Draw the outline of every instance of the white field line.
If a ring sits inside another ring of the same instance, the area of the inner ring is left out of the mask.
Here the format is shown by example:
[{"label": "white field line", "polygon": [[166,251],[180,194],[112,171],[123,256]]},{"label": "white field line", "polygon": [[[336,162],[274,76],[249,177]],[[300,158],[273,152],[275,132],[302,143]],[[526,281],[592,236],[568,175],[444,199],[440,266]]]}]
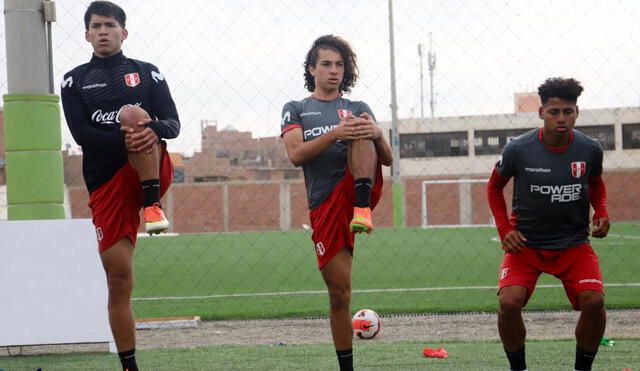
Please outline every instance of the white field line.
[{"label": "white field line", "polygon": [[[170,301],[191,300],[214,299],[248,297],[264,297],[283,296],[327,294],[327,290],[315,290],[313,291],[281,292],[261,293],[228,294],[181,297],[159,297],[137,298],[132,298],[133,301]],[[353,290],[352,293],[382,293],[405,292],[451,291],[460,290],[497,290],[498,286],[455,286],[453,287],[433,287],[411,288],[381,289],[375,289]],[[606,287],[640,287],[640,283],[611,283],[603,285]],[[553,284],[551,285],[537,285],[536,288],[562,288],[563,285]]]},{"label": "white field line", "polygon": [[[614,237],[626,239],[635,239],[640,240],[640,236],[627,235],[615,234],[608,234],[607,238],[608,237]],[[620,244],[619,242],[613,241],[608,241],[607,239],[601,240],[603,239],[599,239],[595,242],[603,243],[608,244],[606,243],[613,244]],[[499,238],[500,237],[495,237],[495,236],[491,238],[491,241],[496,242],[501,242]]]}]

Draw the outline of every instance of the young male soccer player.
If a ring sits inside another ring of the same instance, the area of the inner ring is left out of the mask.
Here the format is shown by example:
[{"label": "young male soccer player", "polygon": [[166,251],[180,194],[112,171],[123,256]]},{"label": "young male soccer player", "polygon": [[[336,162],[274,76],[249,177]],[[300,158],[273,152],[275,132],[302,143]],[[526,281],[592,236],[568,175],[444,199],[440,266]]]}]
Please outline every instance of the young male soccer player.
[{"label": "young male soccer player", "polygon": [[[602,177],[603,150],[598,142],[573,128],[579,113],[577,100],[583,89],[579,82],[573,79],[549,78],[538,89],[542,104],[538,115],[544,122],[544,126],[521,135],[506,145],[500,160],[496,165],[488,186],[488,198],[505,253],[499,276],[499,300],[498,329],[512,370],[526,370],[525,353],[525,337],[526,331],[521,312],[534,291],[537,279],[542,272],[551,274],[562,280],[567,295],[574,309],[581,311],[575,332],[577,342],[575,362],[575,370],[590,370],[605,328],[605,315],[602,278],[597,257],[588,241],[590,202],[594,208],[592,237],[604,238],[609,229],[605,186]],[[512,176],[514,180],[511,220],[507,216],[503,189]]]},{"label": "young male soccer player", "polygon": [[392,161],[391,149],[384,138],[383,132],[376,124],[372,112],[366,103],[351,101],[342,97],[342,93],[350,91],[358,77],[356,56],[347,41],[332,35],[326,35],[315,40],[305,59],[305,86],[313,95],[300,101],[291,101],[284,105],[282,114],[281,131],[289,159],[294,165],[303,167],[313,232],[312,236],[318,261],[318,266],[328,288],[330,304],[330,325],[339,363],[341,370],[353,370],[352,341],[353,333],[350,310],[352,256],[354,247],[354,232],[372,232],[371,210],[377,203],[381,194],[382,181],[381,164],[390,165]]},{"label": "young male soccer player", "polygon": [[130,301],[133,284],[132,259],[139,222],[139,210],[143,206],[146,231],[151,234],[165,231],[169,225],[159,201],[171,183],[173,170],[163,139],[175,138],[179,134],[180,125],[176,109],[164,77],[154,65],[125,57],[120,49],[128,34],[125,25],[126,15],[120,7],[108,1],[95,1],[90,4],[84,16],[86,40],[93,46],[93,55],[90,61],[65,74],[62,84],[61,96],[67,123],[74,139],[83,149],[83,174],[90,196],[89,202],[98,239],[100,256],[107,276],[109,293],[108,309],[111,328],[124,370],[137,371],[135,356],[135,326]]}]

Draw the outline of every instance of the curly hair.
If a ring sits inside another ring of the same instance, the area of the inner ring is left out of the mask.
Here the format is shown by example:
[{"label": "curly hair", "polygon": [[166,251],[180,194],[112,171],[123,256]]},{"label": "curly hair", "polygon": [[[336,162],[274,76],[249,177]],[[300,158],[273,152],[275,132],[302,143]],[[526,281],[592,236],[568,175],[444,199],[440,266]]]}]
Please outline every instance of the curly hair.
[{"label": "curly hair", "polygon": [[315,40],[312,46],[308,52],[304,64],[304,69],[305,87],[310,92],[315,91],[315,82],[314,78],[309,71],[309,67],[315,67],[317,62],[319,51],[321,49],[330,49],[340,53],[344,64],[344,76],[339,88],[339,93],[350,92],[358,78],[358,69],[356,61],[356,55],[347,41],[337,36],[331,35],[324,35]]},{"label": "curly hair", "polygon": [[538,93],[541,99],[542,104],[545,104],[549,99],[553,97],[576,103],[583,90],[581,83],[573,78],[567,78],[555,77],[553,78],[549,78],[542,84],[538,88]]},{"label": "curly hair", "polygon": [[106,17],[114,17],[121,27],[125,28],[126,19],[126,15],[123,9],[117,5],[109,1],[93,1],[89,6],[85,12],[84,17],[85,29],[89,31],[89,25],[92,15],[94,14]]}]

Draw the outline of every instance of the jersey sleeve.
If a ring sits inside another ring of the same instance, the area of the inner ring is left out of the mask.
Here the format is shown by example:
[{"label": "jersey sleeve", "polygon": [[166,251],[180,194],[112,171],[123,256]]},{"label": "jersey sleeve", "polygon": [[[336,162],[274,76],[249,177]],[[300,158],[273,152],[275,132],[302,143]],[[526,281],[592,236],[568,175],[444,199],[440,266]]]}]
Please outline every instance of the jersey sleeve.
[{"label": "jersey sleeve", "polygon": [[93,126],[90,121],[90,117],[87,111],[83,100],[76,86],[77,77],[71,72],[64,75],[61,87],[61,100],[66,121],[70,131],[76,143],[83,147],[102,149],[116,148],[120,146],[124,147],[124,133],[118,130],[102,130]]},{"label": "jersey sleeve", "polygon": [[281,137],[288,131],[295,128],[302,128],[300,117],[300,113],[293,101],[292,101],[285,104],[282,110],[281,131]]},{"label": "jersey sleeve", "polygon": [[516,160],[516,148],[514,142],[512,141],[505,146],[501,155],[501,157],[495,166],[495,170],[497,174],[505,178],[509,178],[515,175],[514,168],[515,170],[514,164]]},{"label": "jersey sleeve", "polygon": [[[371,115],[376,123],[377,125],[377,121],[371,109],[366,102],[362,102],[360,114],[365,112]],[[359,117],[359,114],[358,115]]]},{"label": "jersey sleeve", "polygon": [[595,178],[601,176],[603,171],[603,151],[602,147],[599,142],[593,140],[596,147],[594,158],[591,171],[588,178]]},{"label": "jersey sleeve", "polygon": [[158,136],[159,138],[168,139],[176,138],[180,131],[181,126],[175,104],[173,100],[167,83],[163,74],[161,74],[156,66],[149,64],[149,72],[152,80],[151,82],[150,99],[151,108],[156,115],[155,120],[151,121],[148,125]]}]

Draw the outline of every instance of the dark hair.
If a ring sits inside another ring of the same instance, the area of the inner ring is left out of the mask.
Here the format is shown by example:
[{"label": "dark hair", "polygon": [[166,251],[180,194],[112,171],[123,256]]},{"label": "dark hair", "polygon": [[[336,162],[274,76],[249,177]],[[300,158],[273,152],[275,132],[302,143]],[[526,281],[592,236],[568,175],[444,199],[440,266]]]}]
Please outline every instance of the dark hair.
[{"label": "dark hair", "polygon": [[344,64],[344,76],[339,88],[339,92],[350,92],[358,78],[358,68],[356,62],[356,55],[347,41],[337,36],[331,35],[324,35],[315,40],[312,46],[308,52],[304,64],[305,87],[312,93],[315,89],[315,82],[314,78],[309,72],[309,67],[315,67],[317,62],[319,51],[321,49],[330,49],[340,53]]},{"label": "dark hair", "polygon": [[85,29],[89,31],[89,26],[92,14],[94,14],[106,17],[114,17],[121,27],[125,28],[126,19],[126,15],[123,9],[117,5],[109,1],[93,1],[89,6],[86,11],[84,17]]},{"label": "dark hair", "polygon": [[553,78],[549,78],[542,84],[538,88],[538,93],[541,99],[542,104],[545,104],[551,97],[559,98],[573,103],[577,103],[577,99],[581,95],[583,88],[580,83],[580,82],[572,78],[567,78],[555,77]]}]

